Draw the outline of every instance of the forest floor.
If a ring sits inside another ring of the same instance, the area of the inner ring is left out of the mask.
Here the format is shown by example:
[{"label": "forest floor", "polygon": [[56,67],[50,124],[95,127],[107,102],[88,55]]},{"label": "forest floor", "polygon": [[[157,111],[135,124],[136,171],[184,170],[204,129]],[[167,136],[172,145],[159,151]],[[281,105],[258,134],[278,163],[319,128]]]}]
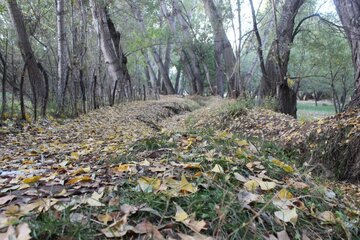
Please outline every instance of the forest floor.
[{"label": "forest floor", "polygon": [[[301,122],[265,109],[250,108],[249,103],[211,98],[183,98],[171,96],[158,101],[136,102],[101,109],[75,119],[44,121],[34,124],[11,124],[0,129],[0,239],[68,239],[101,239],[121,237],[128,239],[279,239],[360,239],[360,190],[357,184],[326,180],[315,171],[319,166],[303,159],[301,148],[306,144],[306,131],[325,132],[324,119],[316,123]],[[353,115],[347,121],[357,121],[358,115]],[[299,150],[295,151],[287,146],[296,146]]]}]

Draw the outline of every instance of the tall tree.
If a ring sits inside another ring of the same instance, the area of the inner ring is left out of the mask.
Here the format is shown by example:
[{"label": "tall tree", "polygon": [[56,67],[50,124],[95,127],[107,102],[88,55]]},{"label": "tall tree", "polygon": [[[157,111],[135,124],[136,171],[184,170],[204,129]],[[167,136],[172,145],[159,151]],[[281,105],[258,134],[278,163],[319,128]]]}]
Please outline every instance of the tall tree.
[{"label": "tall tree", "polygon": [[[162,77],[167,94],[175,94],[175,90],[173,85],[169,76],[169,63],[164,62],[160,53],[156,47],[157,46],[152,46],[151,49],[152,54]],[[127,1],[127,2],[132,10],[134,16],[138,22],[143,35],[144,36],[146,35],[148,31],[147,31],[142,13],[140,7],[134,2],[136,1]],[[169,51],[171,51],[167,47],[166,56],[170,55]]]},{"label": "tall tree", "polygon": [[296,117],[296,93],[288,86],[288,65],[290,57],[291,45],[293,43],[296,33],[294,33],[295,23],[295,19],[300,7],[304,4],[305,0],[286,0],[283,6],[279,21],[277,18],[276,9],[274,0],[272,0],[273,5],[273,9],[275,29],[275,38],[271,46],[266,59],[265,68],[266,75],[263,75],[261,79],[260,90],[260,98],[263,99],[267,97],[277,97],[277,109],[281,112]]},{"label": "tall tree", "polygon": [[[6,60],[7,53],[4,54],[6,54],[5,58],[2,54],[0,50],[0,59],[2,66],[3,64],[2,79],[2,109],[0,117],[0,125],[1,125],[3,120],[5,120],[6,104],[7,104],[6,94],[6,87],[7,69],[7,58]],[[5,51],[7,52],[7,48]],[[6,44],[7,46],[7,41]]]},{"label": "tall tree", "polygon": [[[217,67],[216,71],[217,73],[217,86],[219,95],[223,96],[224,92],[223,84],[224,85],[222,76],[221,72],[223,71],[223,64],[225,69],[226,74],[230,87],[230,96],[235,97],[239,96],[239,90],[236,83],[240,81],[239,79],[236,79],[235,69],[236,65],[236,59],[234,51],[225,31],[223,24],[223,20],[220,13],[213,0],[203,0],[203,1],[207,15],[209,18],[214,32],[215,50],[215,56]],[[224,64],[221,62],[224,61]]]},{"label": "tall tree", "polygon": [[26,64],[27,70],[33,93],[32,100],[34,111],[34,119],[37,119],[37,112],[38,100],[40,100],[41,107],[43,116],[45,114],[46,102],[46,91],[43,76],[38,66],[37,61],[32,48],[30,42],[28,34],[26,30],[24,19],[22,12],[16,0],[7,0],[7,5],[15,30],[19,47],[23,60]]},{"label": "tall tree", "polygon": [[57,96],[58,114],[63,112],[65,96],[66,88],[65,90],[66,82],[65,84],[66,79],[67,61],[66,34],[64,16],[65,18],[64,0],[56,0],[56,7],[57,25],[57,29],[58,61],[57,90],[56,92]]},{"label": "tall tree", "polygon": [[351,47],[353,63],[355,71],[355,92],[351,101],[348,106],[350,108],[360,108],[360,2],[351,0],[334,0],[335,5],[341,21],[344,27],[346,35]]},{"label": "tall tree", "polygon": [[[167,20],[170,29],[174,36],[176,36],[181,39],[181,55],[184,55],[185,71],[187,78],[191,81],[192,85],[192,89],[194,94],[203,94],[204,90],[204,80],[201,73],[201,67],[200,60],[195,48],[194,41],[194,37],[192,33],[190,24],[187,20],[186,15],[183,11],[182,7],[183,5],[177,0],[172,0],[172,12],[169,11],[164,0],[158,0],[160,4],[161,10],[163,15]],[[177,28],[177,23],[180,28],[180,34]]]},{"label": "tall tree", "polygon": [[[107,67],[108,72],[112,80],[112,86],[110,100],[110,105],[114,105],[117,88],[120,83],[120,88],[124,88],[125,82],[128,76],[128,72],[124,65],[126,65],[127,60],[122,51],[120,44],[120,34],[116,32],[114,24],[110,20],[107,16],[105,8],[107,7],[103,5],[96,0],[90,0],[90,4],[92,9],[92,13],[95,27],[99,32],[101,49],[104,56]],[[124,89],[119,90],[124,91]]]}]

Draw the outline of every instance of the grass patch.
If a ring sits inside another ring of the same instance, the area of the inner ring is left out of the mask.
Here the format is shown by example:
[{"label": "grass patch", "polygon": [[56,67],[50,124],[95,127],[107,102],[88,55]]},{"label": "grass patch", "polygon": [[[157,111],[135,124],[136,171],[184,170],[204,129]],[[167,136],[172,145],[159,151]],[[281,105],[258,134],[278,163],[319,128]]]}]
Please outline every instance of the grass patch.
[{"label": "grass patch", "polygon": [[306,101],[298,101],[297,105],[298,113],[298,118],[301,120],[312,120],[322,118],[336,114],[333,106],[331,103],[323,102],[319,102],[317,107],[314,102]]}]

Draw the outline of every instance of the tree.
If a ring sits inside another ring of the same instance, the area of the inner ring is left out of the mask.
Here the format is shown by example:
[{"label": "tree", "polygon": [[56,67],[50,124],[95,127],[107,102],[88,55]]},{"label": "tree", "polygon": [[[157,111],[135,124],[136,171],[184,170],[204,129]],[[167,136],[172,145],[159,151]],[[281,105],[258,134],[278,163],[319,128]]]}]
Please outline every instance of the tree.
[{"label": "tree", "polygon": [[277,20],[275,4],[273,0],[273,6],[275,29],[275,39],[272,43],[266,59],[265,68],[266,75],[263,75],[261,79],[260,90],[260,98],[263,99],[267,97],[277,97],[277,109],[281,112],[296,117],[296,93],[288,86],[288,65],[290,57],[291,45],[293,42],[297,32],[294,32],[296,15],[303,4],[305,0],[286,0],[282,9],[279,21]]},{"label": "tree", "polygon": [[[194,43],[194,39],[189,21],[187,21],[188,17],[183,11],[181,1],[179,0],[172,0],[172,12],[169,11],[166,4],[164,0],[158,0],[160,4],[162,14],[167,20],[170,30],[173,34],[181,39],[181,55],[183,55],[185,65],[185,73],[192,84],[192,89],[194,94],[203,94],[204,90],[204,81],[201,72],[201,64],[199,56],[196,52],[196,47]],[[179,26],[181,32],[178,32],[177,25]]]},{"label": "tree", "polygon": [[7,0],[7,6],[16,32],[18,44],[20,49],[23,60],[26,63],[28,75],[30,80],[33,95],[32,98],[32,102],[34,110],[34,119],[37,120],[37,113],[38,99],[40,100],[41,108],[41,112],[43,116],[45,115],[47,100],[46,95],[47,95],[44,81],[43,76],[38,66],[38,64],[32,48],[30,42],[28,34],[25,27],[24,18],[20,8],[19,7],[16,0]]},{"label": "tree", "polygon": [[335,5],[341,21],[344,27],[347,38],[351,47],[353,64],[355,71],[355,80],[354,78],[355,86],[355,91],[352,99],[348,106],[350,108],[360,108],[360,2],[351,0],[334,0]]},{"label": "tree", "polygon": [[[167,94],[175,94],[175,89],[170,79],[169,74],[168,67],[168,63],[166,64],[162,59],[162,57],[158,50],[155,46],[152,46],[151,49],[152,54],[154,58],[156,64],[159,70],[163,80]],[[134,16],[139,23],[141,31],[144,37],[146,35],[147,31],[142,14],[141,10],[140,10],[139,6],[137,6],[135,2],[131,0],[127,1],[131,8],[134,15]],[[167,51],[167,55],[169,55],[168,51]],[[166,49],[168,50],[169,48]]]},{"label": "tree", "polygon": [[57,92],[56,90],[57,95],[58,113],[62,113],[64,109],[64,105],[66,89],[66,79],[67,61],[66,36],[65,23],[64,18],[65,14],[64,5],[64,0],[57,0],[56,3],[57,26],[58,51],[58,75]]},{"label": "tree", "polygon": [[115,101],[116,93],[118,84],[120,84],[121,89],[119,90],[124,91],[124,86],[127,79],[129,79],[128,72],[126,66],[127,61],[125,56],[122,51],[120,44],[120,33],[116,32],[114,24],[110,20],[105,11],[106,7],[101,5],[97,0],[90,0],[90,4],[92,9],[92,13],[95,27],[99,33],[100,37],[101,50],[104,56],[107,67],[108,72],[113,81],[112,86],[110,100],[110,106],[114,105]]},{"label": "tree", "polygon": [[230,96],[236,98],[239,94],[239,90],[236,83],[240,80],[236,79],[236,75],[234,73],[236,65],[236,58],[233,49],[225,31],[223,24],[223,21],[218,9],[215,4],[213,0],[203,0],[203,1],[207,15],[209,18],[214,32],[215,52],[216,65],[217,87],[217,92],[220,96],[224,96],[224,84],[223,73],[224,69],[230,86]]}]

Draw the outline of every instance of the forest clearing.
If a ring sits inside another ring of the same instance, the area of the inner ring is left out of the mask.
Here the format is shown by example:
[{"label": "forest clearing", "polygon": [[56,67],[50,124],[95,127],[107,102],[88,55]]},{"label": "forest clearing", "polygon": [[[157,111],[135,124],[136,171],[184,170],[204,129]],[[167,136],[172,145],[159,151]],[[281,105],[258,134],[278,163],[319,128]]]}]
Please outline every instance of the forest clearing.
[{"label": "forest clearing", "polygon": [[360,239],[360,2],[351,0],[82,0],[29,1],[5,0],[0,2],[0,240],[151,239],[197,240],[238,239],[281,240]]}]

